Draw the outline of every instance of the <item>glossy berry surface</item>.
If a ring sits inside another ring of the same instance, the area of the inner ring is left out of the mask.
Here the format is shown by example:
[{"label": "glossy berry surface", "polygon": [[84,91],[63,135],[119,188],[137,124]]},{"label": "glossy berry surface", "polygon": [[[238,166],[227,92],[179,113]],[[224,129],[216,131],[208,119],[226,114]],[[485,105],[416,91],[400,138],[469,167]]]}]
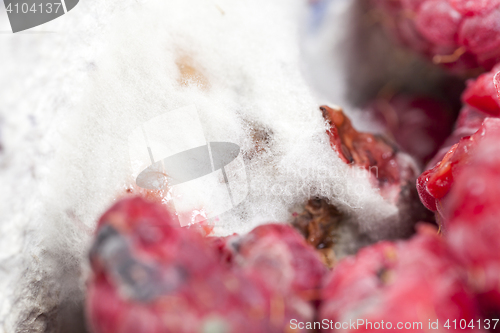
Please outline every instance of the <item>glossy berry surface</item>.
[{"label": "glossy berry surface", "polygon": [[467,87],[462,96],[463,102],[491,116],[500,116],[500,101],[498,97],[498,91],[495,85],[495,75],[500,72],[500,66],[496,65],[491,71],[481,75],[477,79],[468,81]]},{"label": "glossy berry surface", "polygon": [[421,200],[427,208],[433,211],[439,211],[442,202],[452,187],[455,183],[455,179],[459,176],[464,166],[470,163],[472,155],[478,144],[485,136],[494,135],[500,132],[500,119],[492,118],[486,118],[478,131],[472,136],[463,138],[448,151],[441,161],[436,164],[433,168],[426,171],[417,179],[417,187]]}]

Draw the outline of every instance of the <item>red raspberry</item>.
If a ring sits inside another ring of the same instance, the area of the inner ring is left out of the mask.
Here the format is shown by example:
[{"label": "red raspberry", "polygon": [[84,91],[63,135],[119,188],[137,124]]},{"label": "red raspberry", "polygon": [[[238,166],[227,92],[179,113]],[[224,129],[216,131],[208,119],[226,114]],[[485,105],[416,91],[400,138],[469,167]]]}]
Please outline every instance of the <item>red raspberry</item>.
[{"label": "red raspberry", "polygon": [[455,183],[455,180],[462,171],[463,167],[470,162],[471,155],[476,148],[479,142],[487,135],[491,135],[500,132],[500,119],[492,118],[487,118],[476,133],[472,136],[463,138],[449,150],[442,160],[435,167],[424,172],[417,180],[417,187],[421,200],[427,208],[433,211],[440,211],[441,203],[447,195],[450,190]]},{"label": "red raspberry", "polygon": [[[298,297],[285,294],[280,290],[273,290],[263,277],[257,278],[241,269],[232,268],[220,262],[220,256],[215,247],[196,230],[175,227],[170,214],[159,204],[151,203],[139,198],[121,200],[103,215],[98,224],[97,236],[90,254],[92,272],[87,291],[87,312],[90,325],[94,333],[173,332],[177,333],[218,332],[283,332],[291,320],[309,321],[313,319],[312,307],[296,307],[308,304]],[[298,287],[312,283],[295,277]],[[303,271],[301,277],[312,276]],[[300,269],[312,266],[303,264]],[[290,296],[295,302],[287,302]],[[268,250],[276,251],[271,245]]]},{"label": "red raspberry", "polygon": [[382,21],[391,34],[404,44],[413,49],[431,58],[435,63],[439,63],[457,72],[463,73],[481,66],[488,71],[500,60],[500,26],[498,22],[500,18],[500,0],[403,0],[399,1],[387,0],[372,0],[374,7],[382,13]]},{"label": "red raspberry", "polygon": [[425,97],[412,96],[400,94],[388,99],[379,98],[371,102],[367,108],[367,111],[374,115],[375,118],[380,120],[388,135],[392,136],[405,152],[407,152],[423,165],[426,162],[433,157],[451,132],[454,119],[452,109],[444,104],[434,99]]},{"label": "red raspberry", "polygon": [[[477,306],[474,297],[468,289],[466,283],[466,276],[456,263],[445,244],[432,226],[420,226],[418,234],[408,241],[395,243],[383,242],[361,250],[356,257],[350,257],[342,260],[329,277],[323,291],[323,301],[320,308],[320,319],[341,323],[355,322],[359,319],[364,321],[362,325],[354,328],[349,325],[342,331],[349,332],[373,332],[397,329],[398,323],[421,322],[421,327],[413,326],[410,331],[428,331],[429,320],[434,321],[439,320],[440,330],[450,317],[459,321],[463,318],[468,322],[479,318]],[[327,329],[322,332],[333,332],[335,329]],[[465,329],[470,332],[481,330]],[[379,326],[383,320],[384,327]]]},{"label": "red raspberry", "polygon": [[449,46],[455,46],[455,36],[463,17],[446,1],[438,0],[428,0],[421,3],[417,10],[418,15],[414,18],[416,27],[423,37],[435,45],[448,47]]},{"label": "red raspberry", "polygon": [[474,150],[471,161],[458,176],[446,202],[445,213],[447,217],[447,239],[450,246],[461,262],[467,269],[475,290],[479,295],[479,299],[484,311],[485,318],[491,319],[500,316],[500,206],[497,201],[500,196],[500,148],[498,144],[500,140],[500,120],[496,120],[496,131],[487,131],[482,139]]},{"label": "red raspberry", "polygon": [[500,26],[497,24],[500,19],[500,10],[498,7],[498,1],[496,1],[495,8],[483,12],[479,15],[475,15],[470,17],[466,17],[462,23],[459,33],[459,44],[463,45],[470,52],[476,55],[479,63],[484,65],[485,69],[489,69],[498,62],[500,53]]},{"label": "red raspberry", "polygon": [[[323,116],[329,127],[327,133],[332,147],[346,164],[371,171],[372,186],[380,190],[380,195],[386,200],[397,206],[399,210],[399,219],[401,223],[399,230],[391,230],[392,235],[386,237],[407,237],[414,232],[414,224],[419,221],[427,221],[431,218],[428,211],[421,205],[415,183],[419,172],[417,164],[406,154],[400,151],[396,144],[382,136],[357,131],[352,125],[348,117],[344,115],[341,109],[333,109],[327,106],[320,106]],[[327,224],[326,229],[336,228]],[[338,219],[338,214],[334,214],[334,221]],[[353,232],[359,237],[364,237],[357,232]],[[358,238],[359,243],[364,242]]]}]

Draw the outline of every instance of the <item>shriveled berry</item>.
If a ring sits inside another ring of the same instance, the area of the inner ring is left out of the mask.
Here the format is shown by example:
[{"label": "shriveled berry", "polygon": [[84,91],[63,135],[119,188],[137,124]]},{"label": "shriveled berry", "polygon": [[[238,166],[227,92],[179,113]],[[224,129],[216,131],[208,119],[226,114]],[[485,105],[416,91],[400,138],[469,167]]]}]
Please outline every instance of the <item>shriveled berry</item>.
[{"label": "shriveled berry", "polygon": [[394,185],[398,185],[407,180],[402,178],[402,174],[410,176],[414,173],[413,166],[404,163],[399,159],[398,154],[397,147],[388,140],[383,137],[363,132],[358,132],[353,126],[349,118],[345,115],[341,109],[334,109],[327,106],[320,107],[325,120],[329,126],[327,133],[332,147],[346,164],[352,164],[370,171],[377,179],[378,185],[382,188]]}]

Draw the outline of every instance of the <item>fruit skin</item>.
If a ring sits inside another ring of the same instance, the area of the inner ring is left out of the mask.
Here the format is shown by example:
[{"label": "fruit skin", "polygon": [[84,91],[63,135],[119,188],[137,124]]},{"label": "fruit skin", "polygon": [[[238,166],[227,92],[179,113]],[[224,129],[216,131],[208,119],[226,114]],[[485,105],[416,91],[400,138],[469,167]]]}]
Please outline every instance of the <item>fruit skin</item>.
[{"label": "fruit skin", "polygon": [[494,67],[491,71],[481,75],[476,79],[467,81],[467,87],[462,96],[463,102],[491,116],[497,117],[500,116],[500,101],[498,97],[497,89],[495,86],[495,75],[500,72],[500,64]]},{"label": "fruit skin", "polygon": [[[433,227],[421,225],[418,234],[407,242],[382,242],[363,249],[354,257],[350,257],[342,260],[326,280],[323,295],[319,318],[335,322],[347,322],[361,319],[371,322],[391,322],[393,330],[399,322],[422,322],[424,331],[428,326],[428,320],[434,321],[438,319],[441,327],[449,318],[464,319],[468,322],[479,318],[478,308],[474,297],[466,285],[466,275],[457,264],[446,245]],[[349,328],[342,331],[355,332],[375,332],[380,330],[363,325],[355,329]],[[333,330],[326,329],[322,332],[333,332]],[[423,331],[414,328],[409,331]],[[479,330],[466,329],[470,332]]]},{"label": "fruit skin", "polygon": [[489,319],[500,318],[500,207],[497,200],[500,196],[500,148],[498,144],[500,140],[500,126],[499,121],[497,131],[487,133],[474,150],[470,163],[464,167],[454,184],[446,201],[445,213],[448,218],[447,222],[446,237],[448,243],[461,264],[466,268],[482,309],[484,317]]},{"label": "fruit skin", "polygon": [[349,118],[343,113],[342,109],[337,109],[326,106],[321,106],[320,109],[327,125],[327,134],[329,138],[330,145],[344,163],[364,169],[371,173],[371,178],[372,186],[380,189],[380,193],[386,200],[400,205],[411,204],[412,198],[412,190],[414,190],[414,181],[419,173],[418,167],[410,157],[399,150],[396,144],[382,136],[364,132],[357,131],[353,126]]},{"label": "fruit skin", "polygon": [[[173,332],[178,333],[213,332],[283,332],[292,318],[302,321],[312,321],[313,309],[304,299],[294,294],[288,295],[286,290],[276,290],[262,278],[257,278],[257,271],[249,269],[252,273],[221,263],[221,257],[216,247],[197,231],[176,226],[174,218],[162,205],[148,202],[140,198],[128,198],[117,203],[99,219],[96,238],[90,252],[92,273],[87,285],[87,298],[86,309],[89,325],[94,333],[138,333]],[[308,287],[309,280],[299,282],[298,286]]]},{"label": "fruit skin", "polygon": [[378,13],[386,29],[392,35],[402,44],[420,53],[456,73],[461,74],[471,74],[478,71],[491,69],[500,59],[500,27],[497,23],[500,18],[500,0],[403,0],[399,1],[385,0],[372,0],[371,4]]},{"label": "fruit skin", "polygon": [[[345,115],[341,109],[336,109],[321,105],[320,109],[326,122],[330,125],[327,133],[329,137],[331,146],[338,154],[341,159],[347,164],[353,163],[355,165],[371,171],[377,170],[377,177],[380,183],[396,184],[400,182],[400,172],[396,158],[396,149],[382,138],[369,133],[358,132],[353,126],[349,118]],[[369,167],[378,167],[373,169]]]},{"label": "fruit skin", "polygon": [[[500,134],[500,119],[494,118],[486,118],[476,133],[471,136],[463,138],[448,151],[441,161],[437,163],[434,167],[424,172],[417,180],[417,189],[422,202],[429,210],[440,212],[442,204],[452,187],[456,183],[455,179],[459,176],[465,166],[470,163],[471,157],[479,143],[486,136]],[[445,220],[448,218],[441,216]]]}]

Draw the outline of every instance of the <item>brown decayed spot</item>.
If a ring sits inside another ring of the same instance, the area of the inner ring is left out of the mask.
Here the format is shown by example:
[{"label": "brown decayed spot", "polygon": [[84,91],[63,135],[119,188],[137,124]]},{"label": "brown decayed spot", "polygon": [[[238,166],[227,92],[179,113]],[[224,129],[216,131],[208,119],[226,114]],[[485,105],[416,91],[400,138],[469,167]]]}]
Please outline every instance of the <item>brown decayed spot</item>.
[{"label": "brown decayed spot", "polygon": [[203,90],[207,90],[210,88],[210,84],[207,78],[202,72],[195,64],[192,58],[188,56],[181,56],[177,58],[176,63],[180,73],[178,80],[178,84],[181,86],[197,86]]}]

